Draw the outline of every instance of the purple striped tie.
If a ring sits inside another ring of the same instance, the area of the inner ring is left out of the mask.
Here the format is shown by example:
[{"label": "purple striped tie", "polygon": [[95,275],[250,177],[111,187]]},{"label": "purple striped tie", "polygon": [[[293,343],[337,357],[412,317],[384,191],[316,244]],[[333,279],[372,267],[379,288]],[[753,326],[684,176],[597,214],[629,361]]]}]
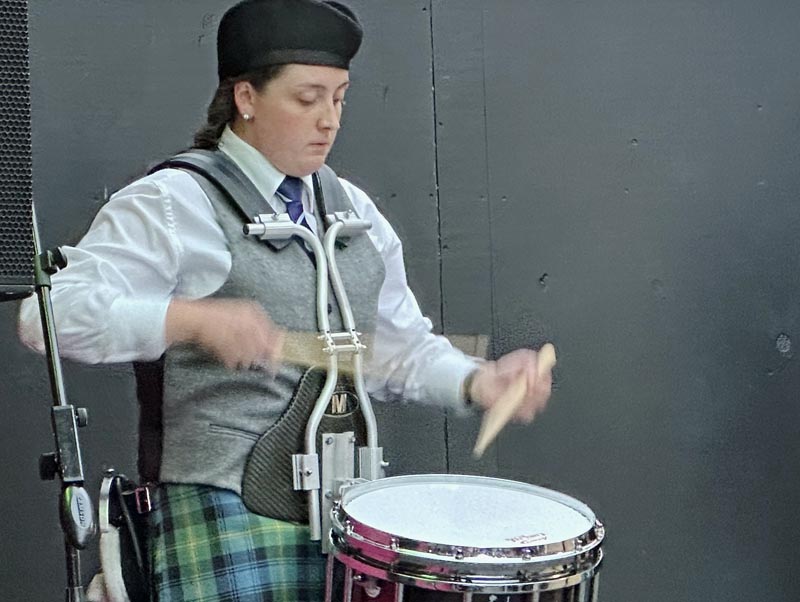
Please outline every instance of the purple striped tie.
[{"label": "purple striped tie", "polygon": [[286,210],[293,222],[298,223],[306,227],[309,227],[304,217],[300,222],[299,220],[303,214],[302,195],[303,197],[303,183],[301,179],[287,175],[276,191],[289,200],[285,202],[286,206]]}]

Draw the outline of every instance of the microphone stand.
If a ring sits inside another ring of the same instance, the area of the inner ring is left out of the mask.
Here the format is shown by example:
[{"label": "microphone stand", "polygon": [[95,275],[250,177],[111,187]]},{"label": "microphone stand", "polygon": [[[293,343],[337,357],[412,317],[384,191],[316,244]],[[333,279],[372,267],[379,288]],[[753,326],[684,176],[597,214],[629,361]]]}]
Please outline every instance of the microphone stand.
[{"label": "microphone stand", "polygon": [[53,401],[51,417],[57,451],[43,454],[40,459],[40,477],[44,480],[54,480],[57,475],[62,483],[59,501],[60,521],[64,536],[67,576],[66,602],[86,602],[86,594],[81,582],[80,551],[90,542],[96,531],[92,501],[84,486],[83,466],[77,429],[88,424],[88,415],[85,408],[77,408],[67,403],[61,366],[50,294],[51,286],[50,276],[66,265],[66,260],[58,248],[40,253],[40,242],[34,206],[33,220],[35,288],[38,298]]}]

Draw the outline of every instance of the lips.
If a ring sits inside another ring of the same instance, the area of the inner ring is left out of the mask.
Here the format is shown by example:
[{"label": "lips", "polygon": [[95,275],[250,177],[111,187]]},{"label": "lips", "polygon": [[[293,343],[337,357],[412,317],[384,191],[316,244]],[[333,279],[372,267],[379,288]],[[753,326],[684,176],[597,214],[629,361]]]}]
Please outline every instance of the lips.
[{"label": "lips", "polygon": [[309,144],[309,150],[314,154],[326,154],[330,151],[331,143],[325,142],[315,142]]}]

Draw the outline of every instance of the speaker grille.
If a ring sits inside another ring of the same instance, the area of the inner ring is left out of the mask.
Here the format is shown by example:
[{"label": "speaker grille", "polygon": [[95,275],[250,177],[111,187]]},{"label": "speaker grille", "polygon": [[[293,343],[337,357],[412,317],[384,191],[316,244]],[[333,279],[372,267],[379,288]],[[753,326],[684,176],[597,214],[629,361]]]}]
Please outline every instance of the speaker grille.
[{"label": "speaker grille", "polygon": [[34,261],[32,206],[32,182],[30,89],[29,76],[27,3],[23,0],[0,0],[0,296],[7,299],[30,294],[34,283]]}]

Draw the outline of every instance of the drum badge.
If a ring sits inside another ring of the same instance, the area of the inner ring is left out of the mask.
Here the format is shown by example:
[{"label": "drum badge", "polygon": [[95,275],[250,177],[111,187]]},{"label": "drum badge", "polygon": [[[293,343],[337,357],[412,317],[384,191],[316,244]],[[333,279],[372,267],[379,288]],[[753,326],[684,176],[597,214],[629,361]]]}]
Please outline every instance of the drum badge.
[{"label": "drum badge", "polygon": [[339,389],[333,393],[325,413],[329,417],[341,417],[351,415],[358,407],[358,402],[357,398],[353,392],[345,389]]},{"label": "drum badge", "polygon": [[518,545],[529,545],[537,543],[547,539],[546,533],[537,533],[535,534],[521,535],[505,539],[508,541]]}]

